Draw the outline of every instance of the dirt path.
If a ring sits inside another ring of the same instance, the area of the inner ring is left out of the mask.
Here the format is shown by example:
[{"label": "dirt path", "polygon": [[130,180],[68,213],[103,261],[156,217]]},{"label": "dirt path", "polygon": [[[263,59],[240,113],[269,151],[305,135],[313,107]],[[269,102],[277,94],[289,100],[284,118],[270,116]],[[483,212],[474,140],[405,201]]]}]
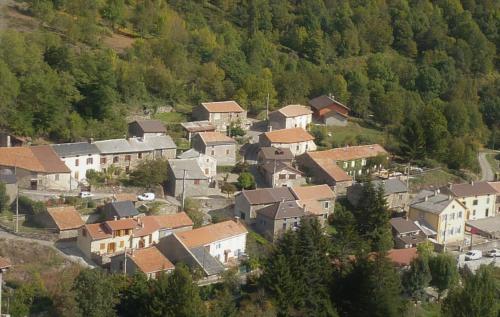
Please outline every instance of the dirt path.
[{"label": "dirt path", "polygon": [[480,152],[478,155],[478,160],[480,165],[481,171],[481,181],[493,181],[494,179],[494,172],[487,159],[486,156],[489,153],[484,152]]}]

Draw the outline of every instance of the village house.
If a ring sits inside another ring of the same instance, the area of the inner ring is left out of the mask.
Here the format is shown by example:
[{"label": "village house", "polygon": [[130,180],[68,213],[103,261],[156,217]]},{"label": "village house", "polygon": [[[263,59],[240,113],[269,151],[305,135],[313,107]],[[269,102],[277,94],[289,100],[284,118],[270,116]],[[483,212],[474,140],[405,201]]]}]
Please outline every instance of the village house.
[{"label": "village house", "polygon": [[204,120],[209,121],[212,125],[216,127],[216,131],[221,132],[226,132],[229,128],[231,124],[239,126],[244,129],[248,129],[247,118],[247,113],[236,101],[222,101],[218,102],[210,102],[202,103],[192,114],[200,121]]},{"label": "village house", "polygon": [[171,159],[169,163],[167,175],[167,192],[171,195],[178,198],[182,196],[184,191],[184,197],[201,196],[207,196],[209,189],[213,185],[199,165],[197,159]]},{"label": "village house", "polygon": [[274,242],[282,236],[287,230],[296,230],[300,225],[301,219],[306,215],[303,208],[295,201],[285,201],[281,202],[277,202],[256,211],[256,220],[255,225],[256,231],[270,241]]},{"label": "village house", "polygon": [[78,142],[76,143],[67,143],[50,145],[64,163],[70,170],[73,179],[79,183],[86,180],[86,174],[88,170],[101,171],[100,158],[100,152],[96,145],[90,142]]},{"label": "village house", "polygon": [[276,161],[291,165],[294,159],[294,156],[291,151],[287,148],[265,147],[261,147],[258,153],[257,160],[258,164],[261,165],[270,162]]},{"label": "village house", "polygon": [[442,193],[451,195],[463,204],[468,210],[465,220],[474,220],[496,216],[495,208],[497,191],[487,182],[475,182],[471,181],[470,183],[456,184],[451,184],[448,186],[440,189]]},{"label": "village house", "polygon": [[408,216],[412,221],[416,221],[422,226],[433,231],[433,237],[430,241],[434,241],[439,244],[456,243],[460,243],[464,241],[465,221],[467,212],[467,208],[457,199],[450,195],[444,194],[437,190],[432,191],[426,190],[422,190],[410,204],[409,209]]},{"label": "village house", "polygon": [[310,105],[314,112],[315,119],[329,126],[346,126],[348,122],[349,114],[350,109],[339,101],[335,99],[333,95],[323,95],[310,100],[309,100],[308,104]]},{"label": "village house", "polygon": [[288,105],[278,110],[274,111],[269,114],[269,125],[272,130],[276,130],[294,128],[301,128],[306,130],[308,126],[312,121],[312,111],[307,107],[300,105]]},{"label": "village house", "polygon": [[104,171],[112,165],[119,168],[128,173],[142,160],[149,159],[168,159],[175,158],[176,154],[176,146],[171,137],[166,134],[161,136],[151,136],[144,138],[115,139],[98,141],[94,142],[100,153],[100,169]]},{"label": "village house", "polygon": [[321,185],[307,186],[295,186],[290,189],[297,200],[297,201],[303,208],[307,215],[316,217],[321,224],[325,225],[329,216],[334,213],[336,196],[332,189],[326,184]]},{"label": "village house", "polygon": [[0,183],[2,183],[5,185],[6,193],[9,198],[8,203],[10,205],[15,201],[18,194],[18,188],[17,179],[16,177],[11,170],[7,169],[0,169]]},{"label": "village house", "polygon": [[125,272],[128,276],[132,276],[138,272],[144,273],[148,279],[156,279],[163,273],[171,273],[176,267],[160,252],[156,246],[151,246],[146,248],[134,250],[127,250],[124,254],[115,256],[111,258],[110,269],[111,273],[121,273]]},{"label": "village house", "polygon": [[58,234],[59,239],[63,239],[76,238],[78,235],[78,230],[84,225],[84,221],[82,220],[81,216],[75,208],[74,206],[64,206],[60,207],[50,207],[43,211],[31,217],[31,220],[40,226]]},{"label": "village house", "polygon": [[495,181],[497,182],[489,182],[490,186],[494,188],[496,191],[497,192],[496,197],[496,201],[495,206],[496,214],[499,215],[500,215],[500,181]]},{"label": "village house", "polygon": [[254,224],[256,216],[256,211],[275,203],[282,201],[291,201],[296,200],[289,187],[277,187],[275,188],[267,188],[251,190],[243,190],[235,196],[234,215],[241,218],[244,221],[249,224]]},{"label": "village house", "polygon": [[153,216],[156,221],[160,226],[159,235],[160,239],[173,233],[178,232],[188,231],[193,229],[193,222],[185,212],[180,212],[173,214],[159,215]]},{"label": "village house", "polygon": [[230,166],[235,165],[236,161],[236,141],[233,139],[219,132],[200,132],[194,136],[192,140],[193,148],[197,151],[206,155],[213,156],[216,160],[218,166]]},{"label": "village house", "polygon": [[195,159],[203,172],[208,179],[209,179],[210,184],[216,180],[217,170],[217,161],[214,157],[207,155],[201,153],[193,149],[190,149],[185,152],[177,156],[178,159]]},{"label": "village house", "polygon": [[167,131],[165,125],[159,120],[136,120],[129,123],[128,126],[128,133],[129,137],[147,138],[151,136],[162,136],[166,135]]},{"label": "village house", "polygon": [[203,120],[205,121],[199,121],[185,122],[181,123],[181,125],[186,132],[186,135],[188,139],[189,143],[191,143],[192,138],[196,133],[205,132],[214,132],[217,128],[207,120]]},{"label": "village house", "polygon": [[302,128],[292,128],[286,129],[273,131],[264,133],[259,136],[259,143],[261,147],[268,147],[285,148],[290,150],[294,156],[295,156],[311,151],[316,151],[317,148],[314,142],[314,137]]},{"label": "village house", "polygon": [[259,168],[264,177],[265,180],[270,187],[288,187],[304,185],[306,181],[302,172],[291,165],[279,161],[273,162],[267,162],[259,166]]},{"label": "village house", "polygon": [[390,223],[392,228],[392,233],[394,241],[395,248],[410,248],[415,247],[419,244],[426,241],[427,237],[421,229],[421,228],[414,223],[414,221],[401,217],[399,217],[390,219]]},{"label": "village house", "polygon": [[188,231],[174,233],[188,250],[198,249],[202,249],[203,252],[206,252],[222,263],[225,264],[234,259],[238,259],[241,255],[245,254],[246,248],[246,239],[248,232],[246,228],[240,223],[238,219],[233,220],[229,220],[205,226]]},{"label": "village house", "polygon": [[32,143],[30,142],[32,141],[30,137],[23,137],[14,135],[4,131],[0,131],[0,147],[13,147],[28,146]]},{"label": "village house", "polygon": [[[406,183],[399,179],[393,178],[395,179],[379,180],[372,180],[373,187],[377,189],[382,186],[387,204],[389,210],[400,211],[404,210],[407,206],[409,202],[409,196],[408,189]],[[364,183],[356,183],[351,186],[347,188],[347,197],[349,201],[354,207],[358,207],[360,199],[362,199],[363,189]]]},{"label": "village house", "polygon": [[20,188],[24,189],[39,190],[56,190],[67,191],[76,188],[76,182],[71,182],[71,170],[61,161],[56,153],[51,146],[43,145],[44,146],[20,147],[4,147],[0,148],[0,170],[5,169],[9,170],[13,174],[15,174]]},{"label": "village house", "polygon": [[80,228],[77,239],[77,244],[79,248],[86,257],[101,265],[108,264],[114,255],[121,254],[127,249],[136,249],[148,247],[158,243],[160,226],[153,216],[146,216],[135,219],[129,218],[102,222],[104,223],[87,224]]},{"label": "village house", "polygon": [[352,180],[358,175],[381,169],[388,163],[388,153],[383,147],[377,144],[370,145],[350,146],[323,151],[309,152],[297,158],[299,164],[303,170],[307,170],[306,174],[311,175],[315,183],[325,183],[331,186],[335,186],[335,190],[338,195],[345,195],[347,188],[352,185]]},{"label": "village house", "polygon": [[115,201],[117,202],[112,202],[105,204],[102,208],[104,215],[106,220],[117,220],[138,217],[139,213],[132,201]]}]

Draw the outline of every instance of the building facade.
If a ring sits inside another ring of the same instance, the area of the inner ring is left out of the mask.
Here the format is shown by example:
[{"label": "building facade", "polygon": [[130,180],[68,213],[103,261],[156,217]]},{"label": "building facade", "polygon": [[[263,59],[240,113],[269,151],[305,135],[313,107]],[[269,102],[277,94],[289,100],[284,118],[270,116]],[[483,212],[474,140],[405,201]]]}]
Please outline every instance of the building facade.
[{"label": "building facade", "polygon": [[99,149],[92,142],[79,142],[77,143],[68,143],[51,145],[54,150],[67,167],[70,169],[72,178],[79,182],[85,181],[87,172],[90,170],[99,171],[101,170]]},{"label": "building facade", "polygon": [[312,111],[307,107],[300,105],[289,105],[269,114],[269,124],[272,130],[276,130],[294,128],[301,128],[305,130],[309,127],[308,126],[312,121]]},{"label": "building facade", "polygon": [[289,149],[295,157],[296,156],[311,151],[316,151],[317,147],[314,141],[314,137],[302,128],[292,128],[290,129],[286,129],[273,131],[264,133],[259,136],[259,143],[261,147],[271,147]]},{"label": "building facade", "polygon": [[219,132],[202,132],[197,134],[193,137],[192,142],[193,148],[197,151],[201,153],[215,158],[218,166],[231,166],[236,164],[236,141],[233,139]]},{"label": "building facade", "polygon": [[199,120],[204,120],[208,121],[215,127],[217,132],[226,132],[229,128],[231,124],[239,126],[245,129],[248,129],[247,117],[247,113],[236,101],[222,101],[220,102],[210,102],[202,103],[194,112],[194,116]]}]

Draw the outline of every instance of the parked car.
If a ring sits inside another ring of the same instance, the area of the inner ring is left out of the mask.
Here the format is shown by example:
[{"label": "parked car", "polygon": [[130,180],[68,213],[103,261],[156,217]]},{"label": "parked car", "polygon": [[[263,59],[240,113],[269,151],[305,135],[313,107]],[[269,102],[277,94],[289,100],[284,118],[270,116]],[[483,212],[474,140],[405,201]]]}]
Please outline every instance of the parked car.
[{"label": "parked car", "polygon": [[500,249],[493,249],[489,251],[485,254],[488,257],[500,257]]},{"label": "parked car", "polygon": [[137,199],[140,201],[154,201],[155,199],[155,194],[153,193],[144,193],[142,194],[137,196]]},{"label": "parked car", "polygon": [[83,191],[79,193],[79,197],[82,198],[89,198],[94,196],[91,192],[87,191]]},{"label": "parked car", "polygon": [[478,250],[469,250],[465,255],[465,260],[467,261],[481,259],[482,257],[482,251]]}]

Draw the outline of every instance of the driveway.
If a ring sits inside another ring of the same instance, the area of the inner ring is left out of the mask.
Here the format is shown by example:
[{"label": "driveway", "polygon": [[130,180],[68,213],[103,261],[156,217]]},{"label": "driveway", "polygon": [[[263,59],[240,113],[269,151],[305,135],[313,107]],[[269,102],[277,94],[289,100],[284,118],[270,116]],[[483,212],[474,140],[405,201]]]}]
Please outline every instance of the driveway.
[{"label": "driveway", "polygon": [[494,173],[486,157],[488,153],[484,152],[480,152],[478,155],[478,160],[480,165],[481,171],[481,181],[494,181]]}]

